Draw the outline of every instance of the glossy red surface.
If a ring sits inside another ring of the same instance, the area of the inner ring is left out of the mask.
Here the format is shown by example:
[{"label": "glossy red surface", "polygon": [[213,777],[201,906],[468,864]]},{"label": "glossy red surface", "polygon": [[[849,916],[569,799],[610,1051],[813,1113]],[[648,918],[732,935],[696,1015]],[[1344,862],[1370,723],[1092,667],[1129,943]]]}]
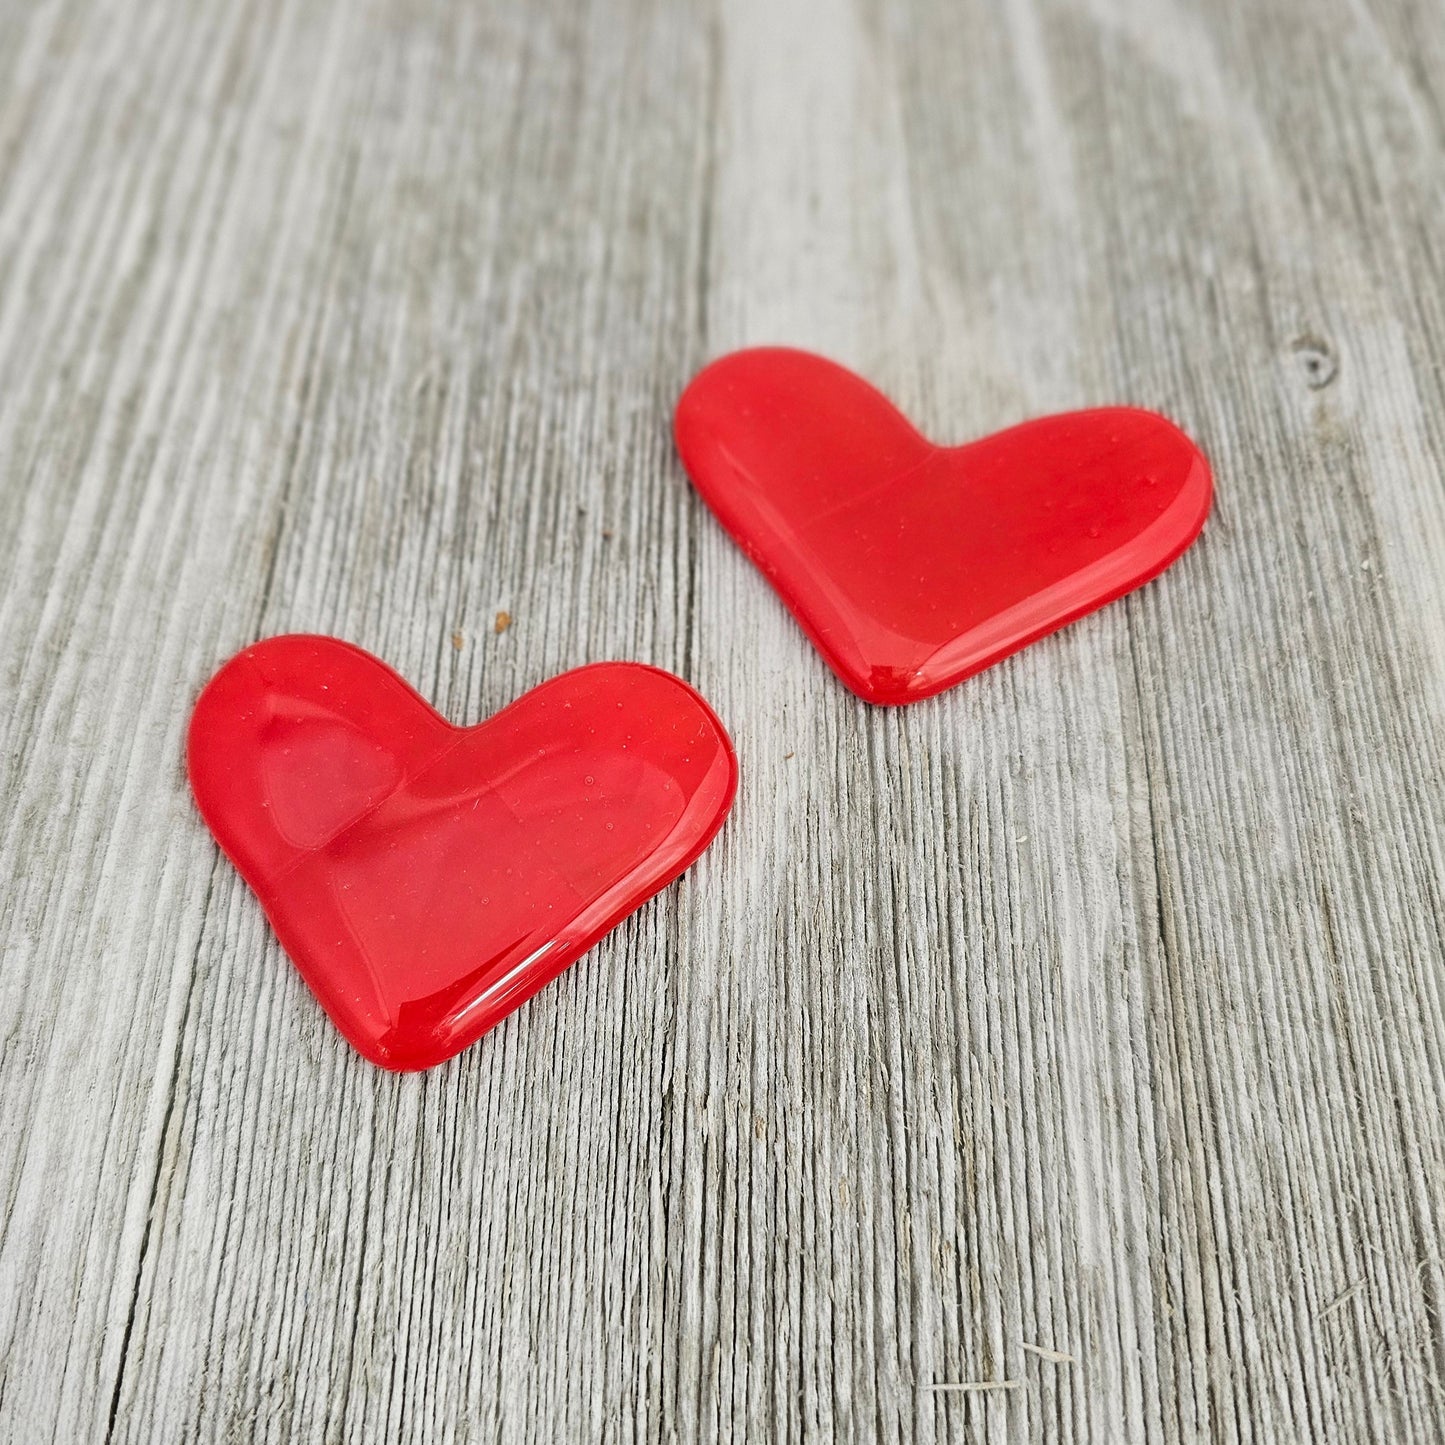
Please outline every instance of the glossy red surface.
[{"label": "glossy red surface", "polygon": [[856,375],[829,361],[790,349],[757,349],[727,355],[698,374],[678,402],[674,432],[685,467],[710,507],[765,574],[842,681],[870,702],[896,705],[933,695],[1156,576],[1186,549],[1202,528],[1212,497],[1211,472],[1201,451],[1176,426],[1155,414],[1127,407],[1084,411],[1032,421],[967,445],[943,448],[923,437],[887,399]]},{"label": "glossy red surface", "polygon": [[598,664],[556,676],[475,728],[453,727],[380,661],[349,644],[322,637],[284,636],[257,643],[228,662],[201,693],[189,727],[188,772],[200,810],[226,853],[256,891],[284,947],[341,1031],[369,1059],[391,1069],[427,1068],[462,1050],[574,961],[608,930],[693,862],[720,828],[736,789],[736,764],[728,736],[706,703],[679,678],[630,662]]}]

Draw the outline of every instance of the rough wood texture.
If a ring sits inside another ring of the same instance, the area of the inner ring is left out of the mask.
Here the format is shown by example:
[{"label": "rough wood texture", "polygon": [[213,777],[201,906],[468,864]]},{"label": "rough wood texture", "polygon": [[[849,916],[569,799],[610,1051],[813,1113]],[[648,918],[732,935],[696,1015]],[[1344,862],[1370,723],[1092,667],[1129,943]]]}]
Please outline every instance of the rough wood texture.
[{"label": "rough wood texture", "polygon": [[[1445,1412],[1445,952],[1441,932],[1445,847],[1445,11],[1431,0],[1008,0],[936,4],[511,0],[506,3],[64,0],[0,7],[0,1202],[0,1436],[14,1441],[1438,1441]],[[346,1050],[193,813],[179,762],[188,704],[217,663],[259,634],[331,631],[381,654],[458,721],[479,718],[563,666],[631,656],[689,676],[733,727],[745,779],[733,821],[704,861],[480,1045],[428,1077],[386,1076]],[[904,711],[872,711],[844,693],[686,485],[669,443],[669,407],[694,368],[719,351],[770,340],[817,348],[865,372],[947,441],[1050,410],[1125,399],[1173,413],[1215,458],[1220,501],[1204,540],[1163,580],[942,698]]]}]

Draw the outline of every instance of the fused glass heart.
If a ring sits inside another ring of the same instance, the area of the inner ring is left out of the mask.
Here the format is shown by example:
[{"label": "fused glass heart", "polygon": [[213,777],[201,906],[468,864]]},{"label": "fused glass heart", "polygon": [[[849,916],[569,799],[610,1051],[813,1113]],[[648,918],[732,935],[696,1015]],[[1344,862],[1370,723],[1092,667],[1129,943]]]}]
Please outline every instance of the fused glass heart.
[{"label": "fused glass heart", "polygon": [[258,896],[283,946],[342,1033],[366,1058],[391,1069],[426,1069],[465,1048],[554,977],[698,857],[723,823],[736,787],[736,764],[728,736],[702,697],[675,676],[641,664],[604,662],[547,681],[477,727],[453,727],[380,660],[348,644],[320,636],[283,636],[260,642],[231,659],[204,688],[189,725],[188,773],[201,812],[222,847]]},{"label": "fused glass heart", "polygon": [[897,704],[930,697],[1153,578],[1184,552],[1202,528],[1213,495],[1210,468],[1197,446],[1170,421],[1147,411],[1115,406],[1034,420],[962,446],[938,446],[920,434],[882,394],[844,367],[805,352],[766,348],[733,353],[711,364],[692,381],[676,406],[675,435],[684,466],[709,506],[770,581],[841,680],[870,703]]}]

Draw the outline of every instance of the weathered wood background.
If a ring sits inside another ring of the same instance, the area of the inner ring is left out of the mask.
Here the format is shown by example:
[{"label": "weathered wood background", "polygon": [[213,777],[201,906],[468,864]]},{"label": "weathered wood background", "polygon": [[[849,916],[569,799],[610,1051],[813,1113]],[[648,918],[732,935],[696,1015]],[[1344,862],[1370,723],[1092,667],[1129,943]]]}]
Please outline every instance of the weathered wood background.
[{"label": "weathered wood background", "polygon": [[[0,1436],[21,1441],[1439,1441],[1445,1416],[1445,944],[1445,10],[1434,0],[961,0],[957,3],[337,0],[12,0],[0,7]],[[558,669],[600,658],[641,658],[692,679],[733,729],[744,777],[732,822],[702,863],[477,1047],[426,1077],[387,1076],[347,1050],[193,812],[180,766],[188,706],[215,666],[245,642],[289,629],[334,632],[387,658],[455,721],[477,720]],[[1202,542],[1159,582],[932,703],[873,711],[844,692],[687,486],[668,437],[672,401],[705,359],[761,341],[817,348],[867,373],[943,441],[1051,410],[1126,400],[1172,413],[1215,459],[1219,504]]]}]

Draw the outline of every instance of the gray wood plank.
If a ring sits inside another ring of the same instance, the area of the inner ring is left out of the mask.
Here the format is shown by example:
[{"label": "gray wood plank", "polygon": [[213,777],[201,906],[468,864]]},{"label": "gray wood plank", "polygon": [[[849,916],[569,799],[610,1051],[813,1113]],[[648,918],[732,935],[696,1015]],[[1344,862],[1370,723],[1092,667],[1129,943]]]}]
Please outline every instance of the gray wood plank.
[{"label": "gray wood plank", "polygon": [[[1445,1206],[1442,763],[1445,726],[1444,14],[1409,0],[1224,7],[1160,0],[670,5],[654,0],[464,6],[63,0],[0,10],[0,1005],[0,1436],[7,1439],[1434,1441],[1445,1406],[1440,1215]],[[743,772],[735,817],[699,865],[474,1049],[424,1078],[386,1076],[348,1053],[191,809],[180,765],[187,707],[214,666],[260,634],[332,631],[383,655],[456,721],[482,717],[559,668],[632,656],[688,675],[733,728]],[[1219,505],[1202,542],[1159,582],[943,697],[899,713],[848,697],[687,488],[668,440],[672,399],[709,355],[769,340],[817,348],[870,374],[939,439],[959,440],[1043,411],[1127,399],[1174,414],[1215,459]]]}]

